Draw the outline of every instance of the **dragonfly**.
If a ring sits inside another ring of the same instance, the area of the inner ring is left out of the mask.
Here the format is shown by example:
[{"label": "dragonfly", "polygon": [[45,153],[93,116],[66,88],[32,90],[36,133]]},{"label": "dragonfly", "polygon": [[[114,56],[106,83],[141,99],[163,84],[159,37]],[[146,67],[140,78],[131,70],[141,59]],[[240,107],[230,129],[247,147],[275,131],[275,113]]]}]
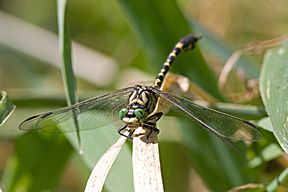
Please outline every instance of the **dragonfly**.
[{"label": "dragonfly", "polygon": [[167,111],[175,111],[184,115],[199,123],[205,129],[226,141],[239,141],[239,140],[251,142],[260,139],[261,135],[256,126],[249,122],[227,114],[198,105],[183,97],[167,92],[162,91],[163,82],[168,71],[178,55],[182,52],[194,49],[200,37],[189,35],[180,39],[176,44],[168,56],[156,78],[153,84],[149,86],[145,85],[136,85],[124,88],[77,103],[73,105],[47,112],[33,116],[23,121],[19,127],[22,130],[39,130],[45,132],[75,131],[73,126],[65,126],[65,123],[70,122],[76,117],[79,123],[81,131],[102,127],[112,122],[121,122],[122,124],[118,130],[120,135],[133,139],[133,133],[137,127],[143,127],[149,130],[148,137],[151,132],[159,133],[157,126],[157,122],[163,115],[165,110],[161,110],[161,105],[170,108]]}]

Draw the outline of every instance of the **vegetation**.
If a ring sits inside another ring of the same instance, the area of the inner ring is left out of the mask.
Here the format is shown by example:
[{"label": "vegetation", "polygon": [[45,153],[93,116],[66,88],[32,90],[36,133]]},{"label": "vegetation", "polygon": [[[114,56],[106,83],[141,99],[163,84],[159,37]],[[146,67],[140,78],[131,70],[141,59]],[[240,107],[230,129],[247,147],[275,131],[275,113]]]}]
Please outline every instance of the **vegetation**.
[{"label": "vegetation", "polygon": [[[66,106],[65,92],[69,103],[75,103],[79,94],[79,100],[84,99],[125,86],[145,81],[153,81],[168,53],[181,36],[192,33],[203,37],[194,51],[181,55],[172,68],[173,73],[188,77],[193,84],[190,88],[193,94],[201,92],[200,98],[206,100],[212,107],[251,121],[260,127],[263,138],[253,143],[234,144],[239,151],[228,145],[193,122],[172,114],[161,119],[159,123],[160,132],[159,139],[161,166],[165,191],[200,191],[206,189],[213,191],[226,191],[241,185],[245,190],[258,191],[286,189],[287,183],[287,161],[285,150],[287,153],[288,100],[287,96],[288,72],[288,46],[285,35],[287,26],[287,1],[254,1],[252,7],[250,1],[223,2],[222,4],[214,0],[208,2],[196,1],[143,1],[121,0],[117,1],[91,0],[44,1],[26,0],[1,0],[0,7],[0,91],[6,91],[10,100],[16,105],[15,112],[0,126],[0,188],[4,191],[83,191],[92,169],[105,151],[119,138],[117,131],[119,125],[113,124],[97,129],[74,133],[52,134],[37,132],[25,132],[18,130],[19,124],[26,118],[38,113]],[[123,147],[105,182],[104,191],[133,191],[133,183],[131,159],[131,142],[127,141]],[[0,101],[0,119],[2,120],[13,108]],[[69,45],[73,39],[72,52]],[[227,70],[227,65],[232,66],[232,70]],[[82,140],[80,148],[78,134]],[[224,79],[218,85],[218,78]],[[6,99],[6,95],[2,93],[1,97]],[[62,63],[69,64],[61,68]],[[75,77],[71,69],[72,63]],[[83,154],[78,154],[81,149]],[[272,12],[276,14],[266,14]]]}]

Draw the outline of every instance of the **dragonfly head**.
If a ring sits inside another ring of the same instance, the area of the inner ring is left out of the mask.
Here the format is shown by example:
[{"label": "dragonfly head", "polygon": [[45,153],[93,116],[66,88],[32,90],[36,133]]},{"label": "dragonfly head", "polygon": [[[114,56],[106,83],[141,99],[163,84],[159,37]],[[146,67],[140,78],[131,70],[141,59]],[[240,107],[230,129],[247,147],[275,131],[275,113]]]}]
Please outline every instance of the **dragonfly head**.
[{"label": "dragonfly head", "polygon": [[128,105],[126,108],[122,108],[119,112],[119,118],[123,121],[128,124],[135,124],[139,123],[144,122],[147,120],[148,115],[152,113],[153,112],[156,105],[157,100],[157,96],[154,95],[154,94],[147,90],[146,86],[137,85],[134,90],[130,93],[128,101]]},{"label": "dragonfly head", "polygon": [[147,118],[147,112],[143,109],[139,107],[135,108],[122,108],[119,112],[119,118],[123,121],[127,123],[136,123],[140,121],[141,122],[145,121]]}]

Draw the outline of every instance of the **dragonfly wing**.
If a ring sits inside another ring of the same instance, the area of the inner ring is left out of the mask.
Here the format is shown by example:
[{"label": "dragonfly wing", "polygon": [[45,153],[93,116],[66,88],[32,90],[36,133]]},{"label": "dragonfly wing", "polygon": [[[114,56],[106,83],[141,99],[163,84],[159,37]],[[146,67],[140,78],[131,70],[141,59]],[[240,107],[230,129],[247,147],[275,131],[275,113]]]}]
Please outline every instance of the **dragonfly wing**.
[{"label": "dragonfly wing", "polygon": [[[171,105],[176,107],[178,112],[179,110],[187,115],[195,120],[199,123],[205,128],[217,135],[219,137],[225,138],[234,141],[242,140],[245,141],[253,141],[258,140],[262,137],[260,133],[256,126],[251,123],[230,115],[217,111],[208,108],[202,107],[184,98],[178,96],[163,92],[155,88],[150,87],[150,90],[159,95],[163,99],[169,102]],[[173,110],[173,108],[170,109]]]},{"label": "dragonfly wing", "polygon": [[60,132],[60,130],[66,132],[76,131],[74,124],[74,115],[76,116],[81,130],[85,130],[97,128],[104,126],[119,119],[118,116],[118,111],[122,108],[127,107],[127,102],[128,96],[133,88],[134,87],[130,87],[122,89],[103,95],[99,96],[77,103],[73,105],[52,111],[37,115],[31,117],[22,122],[19,127],[22,130],[39,130],[45,132]]}]

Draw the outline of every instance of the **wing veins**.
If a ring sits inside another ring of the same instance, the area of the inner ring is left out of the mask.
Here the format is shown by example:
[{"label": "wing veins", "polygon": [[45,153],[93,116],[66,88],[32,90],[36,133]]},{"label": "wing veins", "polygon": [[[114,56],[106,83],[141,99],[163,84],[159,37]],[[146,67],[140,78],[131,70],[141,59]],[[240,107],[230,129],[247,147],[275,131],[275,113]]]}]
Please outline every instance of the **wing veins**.
[{"label": "wing veins", "polygon": [[[233,125],[234,122],[235,126],[239,128],[240,129],[235,130],[232,126],[231,130],[238,131],[240,131],[240,136],[244,137],[249,136],[253,138],[249,139],[251,138],[241,138],[237,140],[245,140],[250,141],[257,140],[261,138],[261,134],[259,132],[256,128],[256,126],[250,123],[233,116],[207,108],[198,105],[184,98],[168,93],[163,92],[155,88],[150,88],[150,90],[158,95],[163,99],[167,101],[175,106],[183,112],[191,117],[204,127],[205,129],[209,130],[217,136],[221,138],[221,139],[226,138],[230,139],[232,140],[237,138],[233,135],[227,135],[224,130],[219,129],[216,125],[220,123],[216,121],[218,120],[223,120],[230,121],[228,125]],[[209,120],[204,119],[205,116],[201,117],[198,118],[196,112],[193,113],[192,109],[188,108],[190,107],[194,109],[194,110],[198,110],[198,113],[206,113],[206,118],[207,117],[209,117],[207,113],[214,117],[210,118],[210,123]],[[212,124],[213,126],[213,120],[215,128],[211,127]]]},{"label": "wing veins", "polygon": [[[115,107],[122,105],[119,103],[111,103],[110,100],[114,100],[118,99],[120,100],[122,96],[129,93],[134,87],[133,86],[117,90],[113,92],[98,96],[95,97],[87,100],[82,101],[73,105],[62,108],[47,112],[37,115],[31,117],[22,122],[19,126],[19,128],[23,130],[32,129],[40,129],[45,127],[46,128],[50,126],[57,125],[57,123],[61,123],[67,121],[71,119],[71,112],[75,111],[78,117],[86,112],[90,112],[88,111],[91,110],[91,114],[88,115],[91,116],[96,112],[94,111],[93,113],[93,107],[99,105],[99,110],[103,110],[104,112],[102,113],[106,114],[110,113],[110,111],[105,111],[105,106],[109,106],[111,108],[115,110],[120,110]],[[53,123],[50,124],[46,122],[47,126],[43,125],[40,124],[46,121],[49,121],[49,119],[53,119]],[[116,112],[111,110],[111,113]],[[89,117],[84,119],[89,120]],[[109,102],[105,103],[105,101],[109,101]]]}]

